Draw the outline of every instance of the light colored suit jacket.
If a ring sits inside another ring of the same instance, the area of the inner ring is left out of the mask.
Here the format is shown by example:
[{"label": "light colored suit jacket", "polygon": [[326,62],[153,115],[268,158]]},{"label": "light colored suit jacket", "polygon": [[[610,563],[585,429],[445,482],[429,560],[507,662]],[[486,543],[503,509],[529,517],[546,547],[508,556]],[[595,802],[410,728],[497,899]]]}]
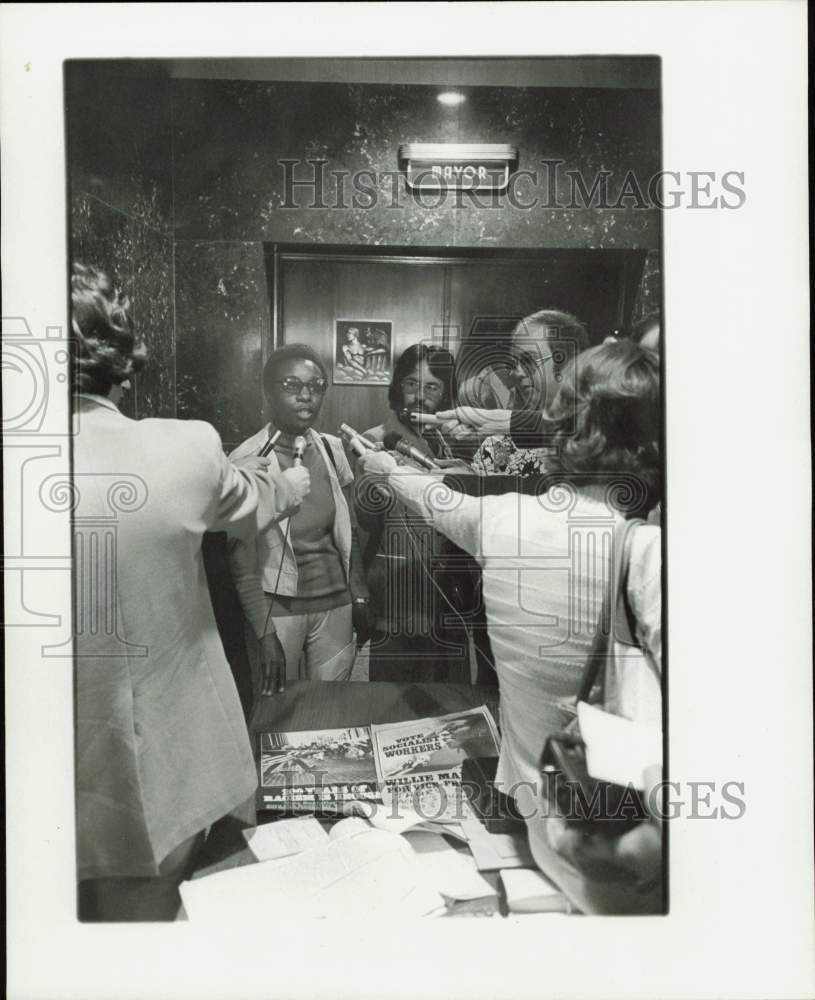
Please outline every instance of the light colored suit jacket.
[{"label": "light colored suit jacket", "polygon": [[76,633],[77,819],[79,878],[155,876],[162,860],[178,845],[252,796],[257,782],[251,747],[238,696],[216,628],[201,553],[203,532],[226,530],[250,540],[254,532],[257,488],[254,478],[236,470],[224,455],[217,432],[204,422],[157,419],[134,421],[125,417],[107,398],[81,395],[77,402],[78,427],[74,445],[75,629]]}]

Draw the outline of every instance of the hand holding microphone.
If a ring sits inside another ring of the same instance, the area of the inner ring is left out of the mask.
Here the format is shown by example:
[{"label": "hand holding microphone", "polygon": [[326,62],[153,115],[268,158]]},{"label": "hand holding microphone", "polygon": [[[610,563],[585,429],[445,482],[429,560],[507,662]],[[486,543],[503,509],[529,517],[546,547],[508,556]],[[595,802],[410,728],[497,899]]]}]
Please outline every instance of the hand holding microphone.
[{"label": "hand holding microphone", "polygon": [[464,440],[500,434],[509,434],[512,410],[493,410],[468,406],[458,406],[454,409],[436,412],[435,418],[442,432],[456,440]]},{"label": "hand holding microphone", "polygon": [[291,467],[283,471],[281,477],[289,492],[287,507],[298,507],[310,492],[311,484],[309,471],[303,464],[303,457],[307,444],[306,439],[302,436],[297,436],[293,443],[293,459]]},{"label": "hand holding microphone", "polygon": [[293,461],[292,466],[297,467],[302,466],[303,455],[307,446],[307,442],[304,436],[299,435],[294,439],[293,446]]},{"label": "hand holding microphone", "polygon": [[385,477],[399,467],[392,454],[384,450],[366,450],[359,458],[359,467],[365,475],[376,477]]},{"label": "hand holding microphone", "polygon": [[340,426],[340,432],[352,450],[357,456],[361,456],[366,452],[375,448],[374,444],[367,439],[363,437],[348,424],[342,423]]},{"label": "hand holding microphone", "polygon": [[427,470],[438,471],[439,467],[433,460],[413,446],[408,443],[404,438],[394,431],[385,435],[384,442],[384,447],[390,451],[395,450],[400,454],[411,459],[414,463]]}]

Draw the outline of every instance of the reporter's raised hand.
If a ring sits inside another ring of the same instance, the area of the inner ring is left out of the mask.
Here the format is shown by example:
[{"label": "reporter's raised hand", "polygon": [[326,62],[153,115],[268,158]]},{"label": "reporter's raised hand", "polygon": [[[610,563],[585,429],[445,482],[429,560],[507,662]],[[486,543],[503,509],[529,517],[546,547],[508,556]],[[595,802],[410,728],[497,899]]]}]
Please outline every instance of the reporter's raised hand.
[{"label": "reporter's raised hand", "polygon": [[358,462],[358,468],[365,474],[372,476],[386,476],[395,469],[397,468],[398,464],[392,455],[388,452],[384,450],[369,450],[359,457]]},{"label": "reporter's raised hand", "polygon": [[285,653],[276,631],[265,635],[260,641],[261,679],[261,696],[266,697],[272,696],[277,693],[282,693],[285,689],[286,664]]},{"label": "reporter's raised hand", "polygon": [[310,493],[311,485],[310,472],[306,467],[301,465],[292,467],[285,470],[282,475],[290,490],[293,503],[299,506],[305,498]]},{"label": "reporter's raised hand", "polygon": [[487,409],[468,406],[459,406],[450,410],[437,412],[435,417],[443,423],[440,429],[444,435],[460,441],[478,437],[509,433],[512,411]]}]

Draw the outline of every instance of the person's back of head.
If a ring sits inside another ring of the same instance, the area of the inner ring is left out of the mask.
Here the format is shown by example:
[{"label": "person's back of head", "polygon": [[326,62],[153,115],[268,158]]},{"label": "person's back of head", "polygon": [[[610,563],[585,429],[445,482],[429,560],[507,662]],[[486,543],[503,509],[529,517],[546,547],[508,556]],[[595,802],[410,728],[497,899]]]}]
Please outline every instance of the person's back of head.
[{"label": "person's back of head", "polygon": [[659,445],[661,421],[660,383],[658,360],[654,354],[627,340],[601,344],[583,352],[565,371],[561,387],[548,414],[549,440],[557,451],[550,467],[575,478],[575,484],[593,481],[611,483],[614,476],[635,477],[645,494],[637,508],[653,506],[659,497],[660,473]]},{"label": "person's back of head", "polygon": [[114,385],[120,385],[141,369],[146,359],[146,351],[136,338],[128,299],[113,284],[104,271],[74,262],[71,283],[71,322],[75,348],[73,371],[73,391],[107,396]]}]

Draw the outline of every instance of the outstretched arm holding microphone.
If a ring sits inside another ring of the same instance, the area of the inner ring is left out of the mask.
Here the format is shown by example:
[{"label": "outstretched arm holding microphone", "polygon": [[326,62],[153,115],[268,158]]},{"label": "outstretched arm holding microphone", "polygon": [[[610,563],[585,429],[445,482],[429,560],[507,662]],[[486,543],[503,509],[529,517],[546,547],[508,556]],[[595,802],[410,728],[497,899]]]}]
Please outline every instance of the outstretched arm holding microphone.
[{"label": "outstretched arm holding microphone", "polygon": [[236,467],[260,476],[267,489],[271,487],[274,497],[273,511],[268,512],[277,519],[288,517],[296,511],[310,491],[310,476],[307,469],[302,467],[302,462],[282,471],[276,464],[273,469],[271,456],[283,433],[279,430],[273,430],[270,425],[267,437],[259,451],[251,451],[243,454],[243,445],[230,455],[230,459]]}]

